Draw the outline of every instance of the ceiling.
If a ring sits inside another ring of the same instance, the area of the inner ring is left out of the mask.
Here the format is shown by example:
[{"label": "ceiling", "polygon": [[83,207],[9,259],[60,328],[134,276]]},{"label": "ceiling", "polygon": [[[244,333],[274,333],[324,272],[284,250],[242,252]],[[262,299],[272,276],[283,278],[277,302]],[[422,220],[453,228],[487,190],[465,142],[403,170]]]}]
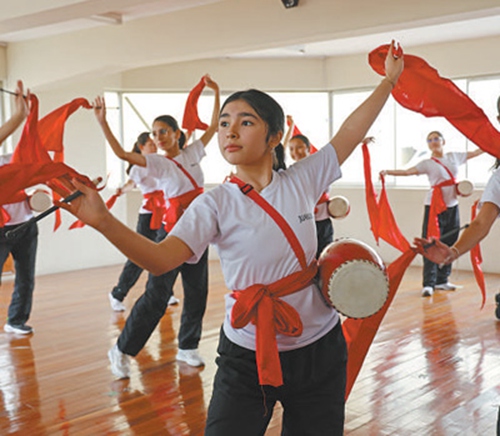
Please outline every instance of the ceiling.
[{"label": "ceiling", "polygon": [[[8,5],[2,5],[2,18],[0,18],[0,43],[5,44],[34,40],[49,36],[104,26],[119,26],[124,23],[148,17],[166,14],[184,9],[197,8],[212,3],[217,3],[231,0],[36,0],[16,0],[16,2],[8,1]],[[323,57],[355,53],[367,52],[373,48],[375,42],[384,43],[395,36],[405,47],[425,44],[500,35],[500,7],[493,9],[488,9],[445,16],[390,26],[366,28],[357,34],[356,30],[337,35],[336,39],[233,54],[230,56],[237,58],[264,57]]]}]

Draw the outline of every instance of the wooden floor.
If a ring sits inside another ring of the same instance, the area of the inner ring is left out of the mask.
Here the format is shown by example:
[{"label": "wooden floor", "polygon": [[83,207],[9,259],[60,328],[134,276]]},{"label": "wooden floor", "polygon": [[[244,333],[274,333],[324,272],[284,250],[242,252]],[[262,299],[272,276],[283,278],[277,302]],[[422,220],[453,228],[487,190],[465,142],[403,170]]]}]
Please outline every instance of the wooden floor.
[{"label": "wooden floor", "polygon": [[[211,261],[209,302],[200,349],[207,362],[206,368],[197,369],[175,362],[177,333],[181,306],[170,308],[145,348],[133,362],[131,378],[126,381],[115,381],[108,367],[107,351],[114,343],[128,314],[113,313],[109,307],[107,294],[117,279],[121,266],[103,268],[38,277],[31,321],[36,333],[28,338],[0,332],[0,435],[202,435],[215,367],[216,346],[223,315],[223,294],[225,290],[218,263]],[[413,268],[407,271],[397,295],[377,335],[346,406],[345,434],[353,436],[380,435],[459,435],[482,436],[495,435],[500,401],[500,321],[495,320],[493,295],[500,289],[500,275],[486,276],[489,292],[486,307],[480,311],[480,294],[469,272],[455,271],[451,280],[465,287],[454,292],[439,292],[429,299],[420,297],[420,268]],[[5,318],[13,283],[7,279],[0,288],[0,317]],[[277,406],[267,436],[279,435],[281,409]],[[129,309],[144,287],[145,274],[126,300]],[[176,295],[182,299],[182,291],[177,287]]]}]

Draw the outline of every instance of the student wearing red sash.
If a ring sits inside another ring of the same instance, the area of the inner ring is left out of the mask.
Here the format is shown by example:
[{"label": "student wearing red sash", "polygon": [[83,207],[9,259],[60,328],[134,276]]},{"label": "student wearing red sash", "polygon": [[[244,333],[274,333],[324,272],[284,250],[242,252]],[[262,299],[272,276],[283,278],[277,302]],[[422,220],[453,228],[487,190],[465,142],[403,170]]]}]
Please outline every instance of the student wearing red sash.
[{"label": "student wearing red sash", "polygon": [[[126,193],[137,187],[141,191],[143,198],[139,212],[136,228],[137,232],[151,240],[155,240],[158,236],[158,231],[162,225],[162,218],[165,208],[164,194],[158,185],[158,180],[150,176],[146,168],[130,164],[126,170],[129,179],[123,186],[117,189],[116,195]],[[113,288],[109,296],[110,305],[114,311],[125,311],[126,307],[123,302],[128,293],[138,280],[143,270],[142,268],[131,261],[127,260],[119,277],[118,283]],[[131,152],[145,156],[149,154],[157,154],[157,148],[149,132],[143,132],[138,137]],[[95,114],[108,142],[119,143],[107,124],[105,106],[94,105]]]},{"label": "student wearing red sash", "polygon": [[[178,275],[182,278],[184,297],[180,328],[178,335],[178,347],[177,359],[195,367],[204,365],[203,359],[198,352],[198,345],[201,338],[203,316],[205,312],[208,289],[208,247],[201,257],[194,262],[184,262],[172,270],[160,275],[150,275],[144,294],[137,300],[115,345],[108,353],[113,374],[121,379],[129,376],[129,356],[136,356],[144,346],[164,314],[173,293],[173,287]],[[109,142],[117,156],[140,168],[145,169],[149,177],[156,179],[166,201],[166,211],[163,218],[164,226],[159,229],[156,241],[161,242],[173,228],[176,222],[194,199],[203,192],[204,179],[200,164],[201,159],[205,156],[205,148],[217,130],[218,116],[220,101],[218,85],[207,75],[204,83],[215,92],[213,120],[200,139],[185,147],[185,137],[174,118],[168,115],[159,116],[153,121],[152,134],[156,146],[166,154],[162,155],[154,153],[145,155],[124,151],[118,142]],[[94,105],[98,107],[104,107],[103,98],[98,98]]]},{"label": "student wearing red sash", "polygon": [[[414,242],[423,254],[432,261],[438,264],[450,264],[475,246],[487,236],[491,228],[500,215],[500,159],[497,158],[494,165],[494,171],[485,188],[479,205],[480,209],[477,215],[453,245],[449,246],[438,240],[431,246],[427,245],[432,241],[422,238],[415,238]],[[496,318],[500,320],[500,292],[495,295],[496,306],[495,313]],[[498,114],[497,119],[500,123],[500,96],[497,101]]]},{"label": "student wearing red sash", "polygon": [[[9,254],[13,256],[15,268],[15,274],[14,289],[8,311],[8,317],[4,328],[5,332],[25,335],[33,332],[32,327],[26,324],[31,312],[35,278],[35,266],[38,238],[38,228],[36,223],[32,223],[23,231],[12,239],[7,239],[5,235],[8,231],[13,230],[31,219],[33,215],[28,203],[26,194],[22,193],[17,201],[13,203],[0,205],[0,272]],[[23,83],[18,80],[16,89],[15,104],[15,110],[12,116],[5,124],[0,127],[0,144],[19,127],[29,114],[29,104],[30,98],[29,89],[24,97]],[[10,163],[13,154],[0,155],[0,166]]]},{"label": "student wearing red sash", "polygon": [[101,232],[126,255],[157,275],[173,269],[187,261],[197,261],[211,242],[217,247],[227,288],[233,291],[226,295],[226,315],[220,334],[215,380],[206,425],[206,435],[264,435],[277,400],[283,404],[283,434],[316,434],[343,435],[346,372],[346,347],[338,314],[333,307],[325,304],[314,278],[316,271],[316,250],[314,208],[318,200],[332,182],[341,176],[340,167],[364,137],[385,103],[403,68],[403,59],[393,55],[393,43],[386,61],[386,76],[367,99],[346,120],[330,142],[314,154],[284,171],[272,171],[274,148],[280,144],[284,130],[284,114],[282,108],[269,95],[255,89],[232,94],[223,105],[219,118],[218,136],[220,149],[225,159],[235,167],[235,172],[226,182],[195,199],[166,239],[157,245],[133,232],[113,217],[103,205],[99,195],[75,182],[76,187],[84,191],[84,197],[64,207]]},{"label": "student wearing red sash", "polygon": [[[427,136],[427,143],[431,153],[431,158],[425,159],[414,166],[404,170],[383,170],[380,174],[396,176],[427,175],[431,188],[426,197],[422,233],[423,238],[448,234],[441,240],[450,247],[458,239],[458,229],[460,228],[458,198],[455,179],[458,174],[459,166],[463,164],[468,160],[483,153],[481,149],[470,152],[444,152],[445,139],[439,131],[432,131]],[[440,266],[424,257],[423,262],[423,288],[421,293],[423,297],[432,296],[435,289],[444,290],[455,290],[457,286],[449,282],[449,277],[451,273],[451,265]]]},{"label": "student wearing red sash", "polygon": [[[328,190],[322,195],[315,208],[315,221],[317,236],[317,252],[316,257],[318,258],[325,247],[333,241],[334,230],[330,216],[328,212],[328,201],[329,199]],[[284,145],[288,150],[293,161],[297,162],[305,158],[311,154],[311,145],[309,139],[305,135],[299,134],[293,135],[294,127],[294,122],[292,117],[288,114],[287,119],[288,129],[284,141]]]}]

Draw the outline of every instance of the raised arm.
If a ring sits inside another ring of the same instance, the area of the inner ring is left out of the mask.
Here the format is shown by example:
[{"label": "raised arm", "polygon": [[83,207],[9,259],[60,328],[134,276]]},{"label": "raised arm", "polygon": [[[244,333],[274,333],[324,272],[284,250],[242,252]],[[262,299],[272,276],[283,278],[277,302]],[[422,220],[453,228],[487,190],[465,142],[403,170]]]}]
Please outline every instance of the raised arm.
[{"label": "raised arm", "polygon": [[219,87],[217,83],[211,79],[211,78],[208,74],[204,76],[206,86],[214,91],[214,104],[211,122],[209,126],[200,139],[202,143],[206,146],[210,141],[213,137],[216,132],[217,132],[218,126],[220,107],[220,92]]},{"label": "raised arm", "polygon": [[0,144],[4,142],[21,124],[25,120],[29,113],[30,107],[30,92],[28,89],[26,97],[24,94],[23,82],[19,80],[16,87],[16,95],[14,101],[15,109],[13,114],[10,119],[5,122],[0,128]]},{"label": "raised arm", "polygon": [[283,140],[282,143],[285,149],[288,147],[290,139],[291,139],[294,128],[294,123],[293,119],[291,115],[287,115],[286,118],[286,123],[288,127]]},{"label": "raised arm", "polygon": [[355,148],[362,140],[380,112],[388,98],[400,75],[403,69],[403,57],[398,58],[394,56],[395,49],[393,40],[390,47],[385,63],[386,76],[367,99],[346,119],[335,136],[331,139],[330,143],[335,148],[340,165],[348,158]]},{"label": "raised arm", "polygon": [[138,153],[125,151],[112,132],[106,118],[106,109],[104,97],[98,96],[94,101],[93,107],[96,118],[104,134],[107,141],[114,153],[117,157],[132,164],[144,167],[146,166],[146,160],[144,156]]},{"label": "raised arm", "polygon": [[476,149],[476,150],[468,152],[467,153],[467,160],[478,156],[484,153],[485,152],[481,149]]},{"label": "raised arm", "polygon": [[412,167],[407,169],[401,170],[396,169],[392,170],[384,170],[380,171],[380,174],[386,176],[384,175],[399,176],[405,176],[418,175],[419,173],[416,167]]},{"label": "raised arm", "polygon": [[159,243],[154,242],[142,236],[125,225],[113,216],[106,207],[99,193],[73,179],[74,186],[84,194],[70,203],[58,203],[60,207],[66,209],[87,224],[93,227],[101,233],[127,257],[133,262],[155,275],[160,275],[177,267],[192,257],[193,253],[183,241],[173,236],[169,236]]}]

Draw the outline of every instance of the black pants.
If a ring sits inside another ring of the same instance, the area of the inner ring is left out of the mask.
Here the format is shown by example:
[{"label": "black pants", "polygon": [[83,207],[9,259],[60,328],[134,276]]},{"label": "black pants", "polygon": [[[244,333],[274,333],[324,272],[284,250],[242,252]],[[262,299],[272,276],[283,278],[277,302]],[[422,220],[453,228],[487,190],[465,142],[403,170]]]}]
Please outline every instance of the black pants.
[{"label": "black pants", "polygon": [[[112,291],[112,296],[119,301],[123,301],[129,291],[136,283],[144,269],[142,268],[131,261],[127,260],[121,273],[117,284]],[[152,214],[148,213],[146,214],[139,214],[136,228],[136,232],[146,237],[151,240],[156,240],[158,230],[151,230],[150,225]]]},{"label": "black pants", "polygon": [[12,325],[24,325],[28,320],[31,312],[35,278],[35,265],[38,237],[38,228],[36,223],[32,223],[24,230],[18,234],[12,239],[6,239],[5,233],[16,228],[22,224],[16,225],[6,226],[0,229],[0,264],[2,268],[10,252],[12,253],[15,269],[15,274],[14,289],[8,311],[8,323]]},{"label": "black pants", "polygon": [[[452,268],[451,264],[440,267],[436,264],[424,257],[423,278],[423,287],[428,286],[433,287],[437,284],[447,283],[448,278],[451,273]],[[452,230],[457,230],[460,228],[459,214],[458,205],[450,208],[438,215],[438,219],[440,234],[442,235]],[[429,216],[430,206],[425,206],[422,234],[423,239],[427,237],[427,231]],[[459,235],[458,230],[457,232],[441,240],[444,243],[449,246],[453,245],[457,240]]]},{"label": "black pants", "polygon": [[216,360],[218,367],[215,377],[212,397],[209,406],[205,436],[253,436],[264,435],[270,420],[276,400],[283,404],[282,435],[312,436],[325,435],[342,436],[344,421],[347,351],[340,321],[330,332],[314,343],[300,349],[280,353],[284,385],[277,388],[259,385],[255,357],[255,352],[238,346],[229,340],[221,329],[218,351],[219,355]]},{"label": "black pants", "polygon": [[333,236],[334,232],[332,223],[330,218],[315,222],[316,226],[317,238],[317,249],[316,258],[318,258],[325,247],[333,241]]},{"label": "black pants", "polygon": [[[180,349],[197,349],[201,337],[203,316],[205,312],[208,292],[208,248],[197,264],[191,264],[185,263],[174,270],[159,276],[149,275],[145,291],[134,305],[117,342],[119,350],[128,355],[135,356],[144,346],[163,316],[168,306],[168,302],[173,292],[173,287],[177,276],[181,273],[184,293],[184,298],[180,329],[178,335],[178,345]],[[166,237],[166,232],[161,229],[157,239],[158,243]]]}]

